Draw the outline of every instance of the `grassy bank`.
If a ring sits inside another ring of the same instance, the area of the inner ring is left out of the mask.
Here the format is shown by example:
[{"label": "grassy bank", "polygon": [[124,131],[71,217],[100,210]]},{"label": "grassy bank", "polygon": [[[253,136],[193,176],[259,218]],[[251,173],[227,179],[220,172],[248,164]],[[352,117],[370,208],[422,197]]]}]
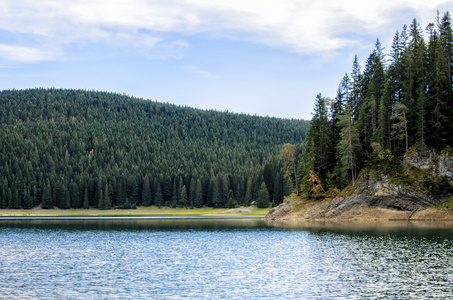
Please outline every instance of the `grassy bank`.
[{"label": "grassy bank", "polygon": [[165,207],[159,208],[155,206],[149,207],[139,207],[136,209],[113,209],[109,210],[87,209],[47,209],[35,208],[27,210],[25,209],[0,209],[0,216],[142,216],[165,215],[170,215],[174,216],[183,215],[193,216],[210,215],[266,215],[269,210],[268,208],[263,209],[254,207],[244,207],[233,209],[223,209],[206,207],[200,208],[171,208]]}]

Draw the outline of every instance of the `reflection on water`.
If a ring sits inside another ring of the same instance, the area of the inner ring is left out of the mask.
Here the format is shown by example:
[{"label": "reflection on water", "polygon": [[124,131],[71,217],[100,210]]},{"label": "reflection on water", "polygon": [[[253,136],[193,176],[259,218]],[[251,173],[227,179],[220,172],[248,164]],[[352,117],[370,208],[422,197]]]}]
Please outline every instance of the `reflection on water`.
[{"label": "reflection on water", "polygon": [[224,230],[254,228],[267,228],[267,226],[261,219],[255,218],[250,219],[244,218],[232,219],[192,218],[153,218],[149,219],[135,218],[127,218],[123,219],[115,218],[69,219],[37,219],[27,220],[0,220],[0,228],[4,227],[21,228],[52,229],[79,230],[122,230],[126,231],[133,230],[158,230],[162,231],[181,230]]},{"label": "reflection on water", "polygon": [[0,221],[0,297],[27,299],[113,299],[117,298],[140,299],[178,299],[182,298],[223,299],[254,299],[258,298],[279,299],[295,298],[300,299],[364,299],[453,298],[451,286],[453,279],[453,229],[447,226],[435,228],[404,223],[399,226],[382,226],[377,229],[370,225],[327,223],[309,223],[304,228],[270,227],[259,219],[217,220],[174,220],[54,220]]}]

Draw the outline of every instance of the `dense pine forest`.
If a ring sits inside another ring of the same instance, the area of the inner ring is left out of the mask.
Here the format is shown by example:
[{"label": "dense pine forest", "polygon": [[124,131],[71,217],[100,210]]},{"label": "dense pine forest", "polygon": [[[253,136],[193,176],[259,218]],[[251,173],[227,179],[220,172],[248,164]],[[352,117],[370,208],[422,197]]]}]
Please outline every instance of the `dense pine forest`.
[{"label": "dense pine forest", "polygon": [[309,121],[289,120],[213,111],[207,111],[144,100],[111,93],[76,90],[48,89],[32,89],[28,90],[8,90],[0,92],[0,208],[32,208],[40,205],[44,208],[132,208],[136,206],[233,207],[237,205],[249,205],[256,200],[261,207],[281,203],[284,194],[293,191],[294,172],[285,172],[284,165],[280,157],[284,144],[293,144],[297,146],[290,147],[296,160],[300,156]]},{"label": "dense pine forest", "polygon": [[412,148],[420,152],[435,151],[452,151],[453,142],[453,40],[451,15],[447,12],[442,16],[438,15],[437,19],[423,30],[415,18],[409,27],[404,26],[401,31],[396,31],[390,53],[386,55],[378,38],[362,72],[356,55],[351,74],[345,74],[339,85],[337,96],[333,99],[326,98],[319,94],[315,102],[315,111],[308,134],[304,162],[299,173],[306,192],[313,194],[321,194],[329,189],[342,188],[356,180],[360,171],[366,169],[394,176],[400,175],[402,159]]}]

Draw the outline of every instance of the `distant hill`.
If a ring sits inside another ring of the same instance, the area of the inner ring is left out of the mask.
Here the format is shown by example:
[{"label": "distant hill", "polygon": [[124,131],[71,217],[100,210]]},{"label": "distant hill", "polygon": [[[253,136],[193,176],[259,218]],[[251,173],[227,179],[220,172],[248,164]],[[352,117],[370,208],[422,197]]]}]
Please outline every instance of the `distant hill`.
[{"label": "distant hill", "polygon": [[113,93],[55,89],[30,89],[26,90],[9,90],[0,92],[0,208],[29,208],[40,205],[45,209],[57,206],[62,208],[93,207],[105,208],[143,205],[200,206],[204,205],[220,207],[248,204],[255,198],[264,181],[271,199],[280,202],[282,198],[283,175],[277,157],[283,144],[289,143],[300,146],[305,139],[309,122],[195,109],[124,96]]}]

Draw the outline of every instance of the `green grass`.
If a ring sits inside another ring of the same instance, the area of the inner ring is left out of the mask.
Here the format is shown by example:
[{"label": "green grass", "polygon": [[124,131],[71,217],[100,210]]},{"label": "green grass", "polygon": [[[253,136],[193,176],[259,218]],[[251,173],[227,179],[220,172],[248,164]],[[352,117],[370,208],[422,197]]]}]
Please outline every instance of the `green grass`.
[{"label": "green grass", "polygon": [[139,207],[136,209],[113,209],[109,210],[87,209],[47,209],[35,208],[27,210],[25,209],[0,209],[0,216],[142,216],[165,215],[177,216],[178,215],[196,216],[207,215],[266,215],[270,208],[263,209],[254,207],[243,207],[236,209],[223,209],[206,207],[200,208],[173,208],[165,207],[159,208],[155,206],[149,207]]},{"label": "green grass", "polygon": [[444,208],[448,209],[453,210],[453,200],[450,201],[446,202],[445,202],[435,206],[433,207],[437,208]]}]

